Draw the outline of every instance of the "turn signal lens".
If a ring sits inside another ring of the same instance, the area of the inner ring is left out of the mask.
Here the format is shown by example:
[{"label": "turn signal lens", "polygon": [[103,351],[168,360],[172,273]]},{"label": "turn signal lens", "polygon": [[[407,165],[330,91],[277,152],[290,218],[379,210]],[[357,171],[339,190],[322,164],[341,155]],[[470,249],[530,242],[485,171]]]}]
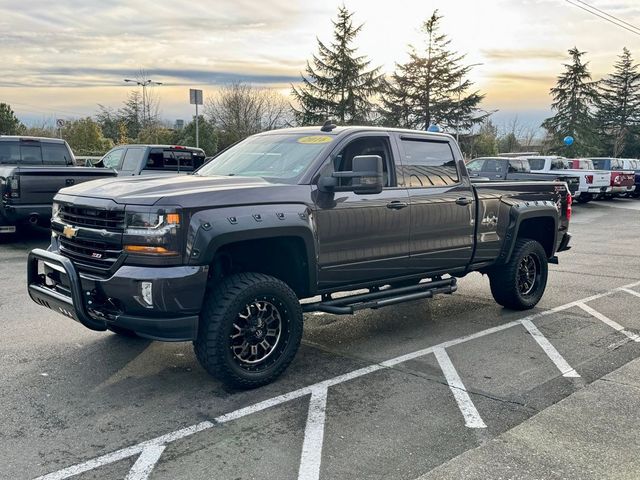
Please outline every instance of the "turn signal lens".
[{"label": "turn signal lens", "polygon": [[170,213],[166,215],[166,223],[172,225],[179,225],[180,223],[180,214],[176,213]]},{"label": "turn signal lens", "polygon": [[124,250],[129,253],[145,254],[166,255],[177,255],[177,252],[171,251],[164,247],[156,246],[132,245],[125,245]]},{"label": "turn signal lens", "polygon": [[568,192],[567,195],[567,221],[569,221],[571,220],[572,212],[572,208],[573,198],[571,194],[571,193]]}]

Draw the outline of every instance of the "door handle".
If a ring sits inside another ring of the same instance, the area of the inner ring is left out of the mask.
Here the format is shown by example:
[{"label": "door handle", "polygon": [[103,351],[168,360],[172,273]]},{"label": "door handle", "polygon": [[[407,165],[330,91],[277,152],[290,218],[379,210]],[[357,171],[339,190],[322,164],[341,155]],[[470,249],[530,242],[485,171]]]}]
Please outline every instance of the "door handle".
[{"label": "door handle", "polygon": [[454,202],[458,205],[464,206],[472,203],[472,200],[466,197],[460,197]]},{"label": "door handle", "polygon": [[388,207],[386,208],[397,210],[404,209],[402,208],[408,207],[408,203],[403,202],[399,201],[393,201],[385,205]]}]

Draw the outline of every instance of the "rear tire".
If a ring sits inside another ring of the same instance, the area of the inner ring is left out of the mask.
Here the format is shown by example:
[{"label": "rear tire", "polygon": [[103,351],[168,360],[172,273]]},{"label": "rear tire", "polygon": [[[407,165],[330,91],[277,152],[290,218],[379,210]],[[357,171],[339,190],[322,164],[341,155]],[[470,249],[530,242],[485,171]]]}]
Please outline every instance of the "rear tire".
[{"label": "rear tire", "polygon": [[261,273],[239,273],[225,278],[207,292],[200,318],[198,335],[194,345],[195,354],[203,368],[226,385],[234,388],[247,389],[259,387],[274,381],[289,365],[297,352],[303,332],[303,319],[302,310],[297,297],[290,287],[276,278]]},{"label": "rear tire", "polygon": [[593,200],[593,194],[589,193],[581,193],[576,199],[577,202],[580,203],[587,203]]},{"label": "rear tire", "polygon": [[524,238],[517,240],[509,262],[493,269],[489,274],[491,292],[496,302],[505,307],[516,310],[524,310],[533,308],[541,299],[546,288],[548,273],[548,264],[546,252],[540,243],[534,240]]}]

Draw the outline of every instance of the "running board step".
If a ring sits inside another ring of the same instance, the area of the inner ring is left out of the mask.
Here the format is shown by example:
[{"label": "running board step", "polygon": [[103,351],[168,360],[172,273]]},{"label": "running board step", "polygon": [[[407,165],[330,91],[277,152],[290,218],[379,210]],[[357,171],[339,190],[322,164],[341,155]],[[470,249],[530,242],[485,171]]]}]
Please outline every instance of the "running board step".
[{"label": "running board step", "polygon": [[352,295],[323,301],[305,304],[302,305],[303,312],[312,312],[317,311],[334,314],[345,315],[352,314],[356,311],[364,309],[375,309],[400,303],[426,298],[430,298],[437,294],[451,294],[457,290],[457,282],[455,278],[449,278],[442,280],[436,280],[407,287],[391,288],[391,287],[368,293]]}]

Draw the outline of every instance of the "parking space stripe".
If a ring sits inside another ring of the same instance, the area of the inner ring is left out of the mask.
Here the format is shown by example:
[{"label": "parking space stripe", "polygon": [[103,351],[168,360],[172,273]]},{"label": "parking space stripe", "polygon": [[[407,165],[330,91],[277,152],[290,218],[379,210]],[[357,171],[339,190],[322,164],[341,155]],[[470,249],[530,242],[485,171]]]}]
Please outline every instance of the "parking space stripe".
[{"label": "parking space stripe", "polygon": [[318,480],[320,476],[320,469],[323,445],[327,397],[328,391],[326,387],[314,389],[311,395],[309,405],[308,414],[302,451],[299,470],[298,480]]},{"label": "parking space stripe", "polygon": [[242,417],[301,397],[312,393],[315,389],[326,388],[420,357],[433,352],[438,348],[443,349],[492,334],[521,324],[523,320],[530,320],[582,305],[586,302],[607,296],[622,290],[640,286],[639,281],[598,294],[530,315],[522,319],[516,320],[455,339],[449,340],[436,345],[365,367],[263,401],[220,416],[213,421],[206,421],[145,441],[133,446],[127,447],[69,467],[36,478],[35,480],[61,480],[140,454],[144,448],[150,445],[164,445],[192,435],[211,428],[216,425],[237,419]]},{"label": "parking space stripe", "polygon": [[433,352],[445,377],[451,391],[465,420],[465,425],[469,428],[487,428],[469,395],[465,387],[454,366],[444,348],[435,348]]},{"label": "parking space stripe", "polygon": [[640,336],[631,332],[627,331],[623,326],[587,305],[583,303],[578,303],[577,306],[594,317],[613,328],[614,330],[618,331],[626,336],[632,340],[640,343]]},{"label": "parking space stripe", "polygon": [[526,319],[519,321],[531,335],[532,337],[539,345],[562,374],[565,377],[577,378],[581,376],[568,363],[557,350],[549,341],[531,321]]},{"label": "parking space stripe", "polygon": [[144,449],[135,463],[130,470],[125,480],[147,480],[152,471],[166,447],[163,445],[152,445],[145,448]]},{"label": "parking space stripe", "polygon": [[630,289],[626,288],[622,287],[624,288],[619,289],[622,291],[635,296],[638,297],[640,297],[640,293]]}]

